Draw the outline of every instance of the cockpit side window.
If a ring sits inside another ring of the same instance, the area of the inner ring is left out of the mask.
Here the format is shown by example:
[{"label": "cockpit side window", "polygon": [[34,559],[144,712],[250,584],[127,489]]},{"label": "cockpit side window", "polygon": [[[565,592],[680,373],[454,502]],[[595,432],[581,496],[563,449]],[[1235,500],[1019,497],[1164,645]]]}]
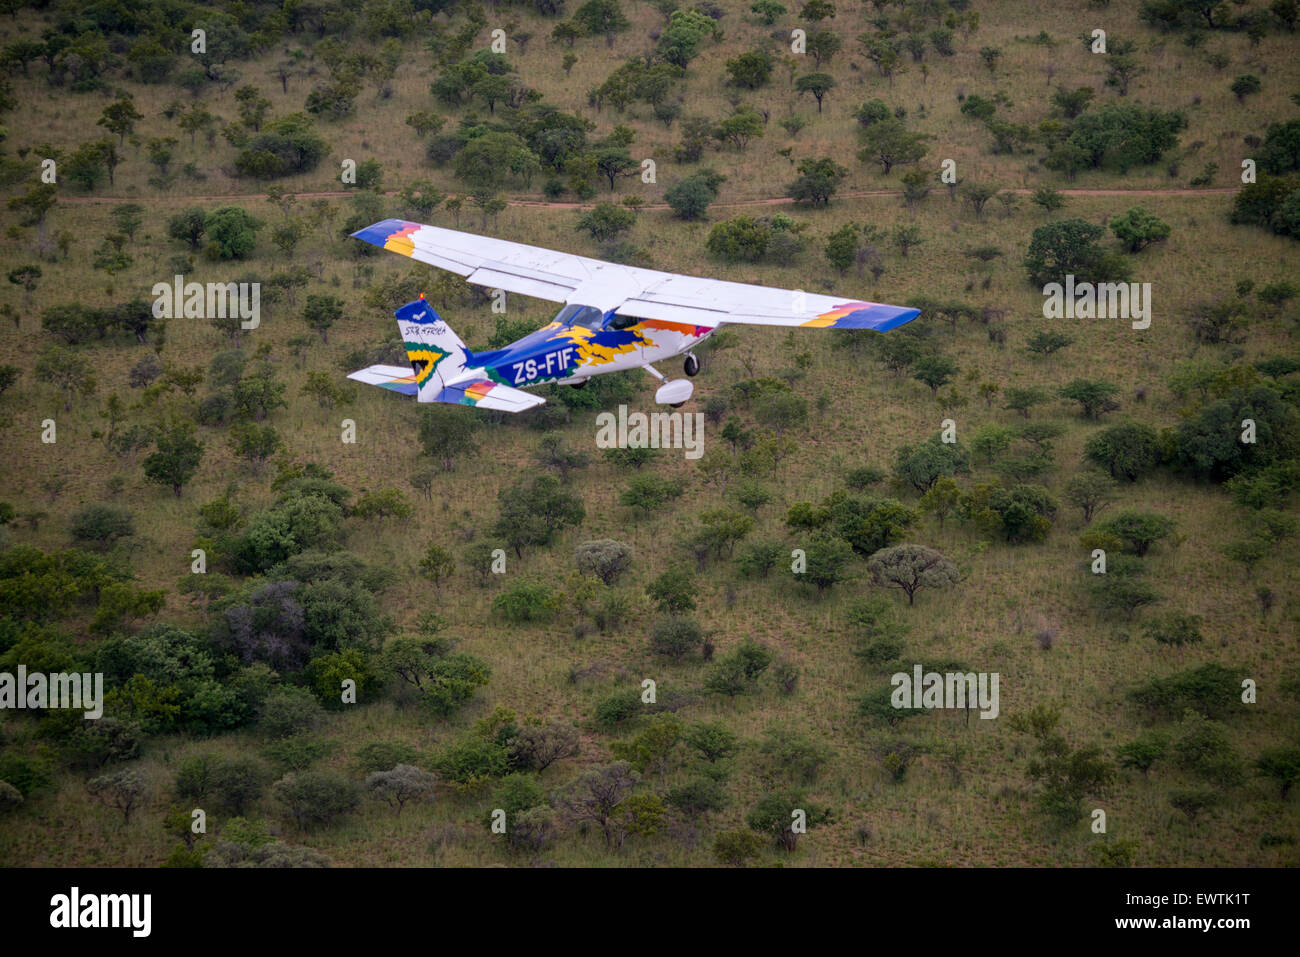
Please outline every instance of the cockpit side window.
[{"label": "cockpit side window", "polygon": [[605,323],[605,329],[622,330],[628,328],[638,323],[640,320],[635,317],[625,316],[616,314],[608,319]]}]

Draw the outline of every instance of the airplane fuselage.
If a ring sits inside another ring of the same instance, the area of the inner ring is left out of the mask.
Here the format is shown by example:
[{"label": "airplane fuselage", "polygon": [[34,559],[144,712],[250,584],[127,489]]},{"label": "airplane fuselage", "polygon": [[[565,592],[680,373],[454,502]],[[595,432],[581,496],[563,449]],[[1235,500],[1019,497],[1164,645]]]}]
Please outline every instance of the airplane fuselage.
[{"label": "airplane fuselage", "polygon": [[641,367],[688,352],[714,331],[714,327],[619,316],[614,310],[605,312],[593,307],[571,304],[565,306],[549,324],[502,349],[472,354],[469,363],[473,368],[482,368],[492,380],[517,388],[526,388],[548,382],[579,382],[593,375]]}]

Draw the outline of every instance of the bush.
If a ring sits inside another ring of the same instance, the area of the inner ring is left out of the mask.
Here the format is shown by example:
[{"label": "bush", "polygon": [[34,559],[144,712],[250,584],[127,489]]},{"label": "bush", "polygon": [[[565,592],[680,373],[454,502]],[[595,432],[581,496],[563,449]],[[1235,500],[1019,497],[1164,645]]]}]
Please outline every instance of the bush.
[{"label": "bush", "polygon": [[101,551],[105,551],[118,540],[135,534],[132,515],[129,510],[118,506],[103,504],[96,504],[81,509],[73,514],[70,520],[70,530],[73,537],[78,543],[90,545]]},{"label": "bush", "polygon": [[365,778],[365,785],[368,791],[397,809],[399,816],[407,802],[425,800],[434,792],[435,776],[410,765],[400,764],[390,770],[372,772]]},{"label": "bush", "polygon": [[314,130],[311,119],[302,113],[295,113],[265,124],[236,158],[235,166],[241,175],[267,179],[313,170],[328,152],[329,146]]},{"label": "bush", "polygon": [[7,783],[21,793],[24,798],[41,791],[53,789],[55,783],[50,762],[41,758],[31,757],[11,751],[0,753],[0,780]]},{"label": "bush", "polygon": [[1130,269],[1121,258],[1102,249],[1099,242],[1105,231],[1101,227],[1081,219],[1067,219],[1048,223],[1035,229],[1024,262],[1031,282],[1039,287],[1053,283],[1065,283],[1067,274],[1073,274],[1076,282],[1127,281]]},{"label": "bush", "polygon": [[628,487],[621,493],[620,500],[622,505],[633,508],[638,508],[645,512],[651,512],[660,508],[668,502],[680,496],[684,490],[680,482],[654,475],[636,475],[629,482]]},{"label": "bush", "polygon": [[631,547],[616,541],[607,539],[582,543],[575,550],[575,561],[580,571],[598,578],[607,586],[612,585],[625,573],[632,563],[633,551]]},{"label": "bush", "polygon": [[391,769],[401,764],[414,765],[419,763],[420,754],[415,748],[404,743],[391,741],[374,741],[361,746],[356,752],[354,763],[359,771],[366,773]]},{"label": "bush", "polygon": [[205,223],[209,244],[208,248],[215,259],[244,259],[253,251],[257,242],[257,232],[264,224],[241,207],[228,205],[208,214]]},{"label": "bush", "polygon": [[701,170],[672,185],[665,193],[665,200],[679,218],[689,221],[697,220],[705,218],[709,206],[717,197],[718,187],[726,178],[710,170]]},{"label": "bush", "polygon": [[259,730],[273,738],[282,738],[313,730],[321,721],[324,711],[314,695],[306,689],[285,686],[275,689],[265,700],[259,720]]},{"label": "bush", "polygon": [[287,775],[272,787],[273,796],[282,804],[298,828],[305,830],[329,825],[338,817],[355,809],[360,804],[360,791],[356,784],[340,775],[330,772],[304,771]]},{"label": "bush", "polygon": [[1087,418],[1096,419],[1105,413],[1119,408],[1119,403],[1116,398],[1119,392],[1118,387],[1108,382],[1096,380],[1075,379],[1060,390],[1061,397],[1078,402],[1083,413]]},{"label": "bush", "polygon": [[492,600],[493,609],[512,624],[521,624],[548,621],[560,607],[563,601],[563,596],[555,592],[548,586],[540,581],[521,579],[504,590]]},{"label": "bush", "polygon": [[772,230],[768,224],[748,215],[717,223],[711,230],[706,243],[708,252],[727,262],[758,261],[764,257],[772,238]]},{"label": "bush", "polygon": [[1200,616],[1178,612],[1172,612],[1144,623],[1144,629],[1147,635],[1158,643],[1179,646],[1197,643],[1203,640],[1201,629],[1202,620]]},{"label": "bush", "polygon": [[1209,663],[1164,677],[1155,678],[1129,692],[1129,696],[1135,703],[1154,713],[1167,717],[1180,716],[1187,708],[1216,719],[1241,711],[1242,706],[1240,680],[1236,671],[1217,663]]},{"label": "bush", "polygon": [[1161,456],[1160,438],[1154,429],[1143,423],[1129,422],[1105,428],[1088,439],[1084,449],[1086,457],[1108,473],[1113,479],[1122,479],[1132,482],[1153,470],[1159,464]]},{"label": "bush", "polygon": [[1126,510],[1105,522],[1095,525],[1090,534],[1095,533],[1110,536],[1122,542],[1125,550],[1140,557],[1144,556],[1155,543],[1167,537],[1175,529],[1175,523],[1171,520],[1155,514]]},{"label": "bush", "polygon": [[703,635],[699,623],[692,618],[680,615],[665,615],[655,621],[651,628],[650,649],[653,654],[679,659],[695,651],[703,643]]},{"label": "bush", "polygon": [[509,767],[509,754],[505,745],[474,735],[467,735],[436,756],[433,763],[436,771],[446,780],[468,787],[476,786],[488,779],[505,775]]}]

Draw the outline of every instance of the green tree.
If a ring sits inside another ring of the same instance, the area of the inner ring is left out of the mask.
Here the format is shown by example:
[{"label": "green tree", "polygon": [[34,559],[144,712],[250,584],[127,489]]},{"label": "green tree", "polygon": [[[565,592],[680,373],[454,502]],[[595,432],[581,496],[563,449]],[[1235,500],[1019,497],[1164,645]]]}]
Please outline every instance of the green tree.
[{"label": "green tree", "polygon": [[895,165],[906,165],[918,162],[927,154],[928,148],[925,144],[929,138],[926,134],[914,133],[906,129],[902,121],[889,115],[872,123],[859,131],[859,139],[863,147],[857,157],[864,163],[878,162],[887,176]]},{"label": "green tree", "polygon": [[[1090,437],[1085,444],[1085,456],[1115,479],[1122,479],[1132,482],[1153,470],[1160,463],[1161,449],[1159,436],[1154,429],[1144,423],[1128,422],[1106,428]],[[1085,509],[1085,521],[1090,520],[1090,510]]]},{"label": "green tree", "polygon": [[557,534],[570,525],[580,525],[585,519],[586,513],[580,497],[565,490],[559,479],[548,474],[535,477],[529,485],[521,482],[500,491],[498,498],[498,519],[493,527],[495,534],[515,551],[517,557],[522,557],[522,549],[528,545],[549,546]]},{"label": "green tree", "polygon": [[455,571],[456,563],[449,551],[435,543],[429,546],[419,564],[421,574],[433,581],[435,588],[439,588],[442,582],[450,578]]},{"label": "green tree", "polygon": [[1259,94],[1261,87],[1261,82],[1258,76],[1250,74],[1236,76],[1230,87],[1231,91],[1240,102],[1244,103],[1246,96]]},{"label": "green tree", "polygon": [[1165,241],[1171,233],[1171,227],[1165,222],[1141,207],[1133,207],[1122,216],[1111,219],[1109,226],[1112,231],[1127,247],[1129,252],[1135,253],[1155,243]]},{"label": "green tree", "polygon": [[69,526],[71,534],[76,541],[90,545],[100,551],[105,551],[122,538],[133,536],[135,532],[133,517],[128,509],[110,504],[94,504],[80,509],[71,516]]},{"label": "green tree", "polygon": [[837,85],[834,77],[829,74],[820,72],[816,72],[799,76],[794,87],[799,94],[811,93],[817,101],[819,114],[822,110],[824,97]]},{"label": "green tree", "polygon": [[1074,379],[1059,391],[1059,396],[1076,401],[1087,418],[1098,419],[1102,414],[1119,408],[1119,403],[1116,397],[1119,392],[1118,387],[1108,382],[1097,380]]},{"label": "green tree", "polygon": [[342,318],[343,306],[341,300],[329,295],[313,295],[307,296],[303,314],[303,318],[307,325],[320,336],[322,343],[327,343],[328,329]]},{"label": "green tree", "polygon": [[942,531],[947,516],[957,507],[960,498],[960,491],[956,482],[951,478],[940,478],[920,499],[918,506],[921,511],[935,515]]},{"label": "green tree", "polygon": [[253,251],[257,242],[257,232],[265,224],[240,207],[227,205],[208,215],[205,221],[205,228],[209,243],[208,249],[213,251],[214,258],[227,259],[244,259]]},{"label": "green tree", "polygon": [[773,68],[773,58],[767,51],[759,49],[742,53],[736,57],[726,61],[725,66],[732,84],[749,89],[757,89],[766,85],[770,80]]},{"label": "green tree", "polygon": [[828,157],[815,160],[811,159],[801,160],[797,167],[798,177],[788,188],[789,195],[797,202],[821,206],[827,205],[842,181],[847,176],[848,170]]},{"label": "green tree", "polygon": [[852,547],[849,543],[838,537],[827,535],[818,535],[809,540],[805,552],[807,567],[805,572],[795,575],[796,580],[802,579],[816,586],[819,598],[823,597],[828,589],[841,582],[848,580],[847,568],[854,555]]},{"label": "green tree", "polygon": [[584,29],[589,36],[605,36],[611,43],[615,35],[628,29],[630,23],[623,12],[619,0],[586,0],[574,13],[573,20]]},{"label": "green tree", "polygon": [[755,805],[746,816],[746,824],[754,831],[770,840],[778,847],[788,852],[794,852],[802,829],[796,832],[792,827],[798,812],[802,811],[807,829],[830,821],[831,816],[829,810],[807,801],[803,792],[796,790],[769,791]]},{"label": "green tree", "polygon": [[1024,261],[1031,283],[1042,286],[1052,283],[1064,283],[1067,274],[1074,274],[1076,282],[1088,281],[1095,282],[1127,280],[1127,267],[1123,260],[1102,250],[1098,241],[1105,232],[1101,227],[1080,219],[1070,219],[1046,224],[1035,229]]},{"label": "green tree", "polygon": [[631,229],[637,219],[633,211],[625,207],[611,203],[600,203],[580,217],[575,225],[578,230],[586,230],[596,241],[607,242],[614,240],[621,234]]},{"label": "green tree", "polygon": [[148,480],[171,488],[176,497],[180,498],[184,486],[196,474],[202,459],[203,445],[195,436],[193,424],[182,422],[171,426],[158,433],[155,440],[156,448],[144,461],[144,472]]},{"label": "green tree", "polygon": [[958,365],[951,359],[941,355],[922,356],[913,366],[913,378],[925,384],[931,388],[933,394],[937,394],[939,388],[951,381],[953,376],[958,372]]},{"label": "green tree", "polygon": [[1094,516],[1108,505],[1113,498],[1116,488],[1115,482],[1107,476],[1099,472],[1089,469],[1072,476],[1068,481],[1065,488],[1065,500],[1082,510],[1084,523],[1090,523]]},{"label": "green tree", "polygon": [[174,216],[169,220],[168,229],[168,234],[171,238],[187,243],[192,251],[198,249],[206,232],[207,226],[207,215],[200,207],[192,207]]},{"label": "green tree", "polygon": [[1161,735],[1149,733],[1115,749],[1119,767],[1141,771],[1144,777],[1149,777],[1150,768],[1165,756],[1168,746],[1167,740]]},{"label": "green tree", "polygon": [[743,150],[751,140],[763,136],[765,128],[761,114],[751,107],[743,106],[735,109],[732,114],[720,121],[713,129],[712,136],[721,144],[728,145],[737,150]]},{"label": "green tree", "polygon": [[1093,527],[1096,533],[1112,536],[1122,542],[1125,549],[1139,557],[1144,557],[1154,544],[1169,536],[1177,525],[1171,520],[1153,513],[1124,510],[1106,522]]},{"label": "green tree", "polygon": [[261,426],[251,423],[238,423],[231,427],[230,442],[233,453],[253,464],[255,471],[260,471],[267,459],[281,448],[283,444],[282,440],[275,428],[269,425]]},{"label": "green tree", "polygon": [[719,185],[726,178],[709,170],[702,170],[675,183],[665,191],[665,200],[679,218],[689,221],[704,219],[710,204],[716,199]]},{"label": "green tree", "polygon": [[685,569],[674,567],[663,572],[647,586],[646,593],[656,604],[659,610],[666,615],[678,615],[694,610],[699,590],[694,577]]},{"label": "green tree", "polygon": [[936,435],[925,442],[914,445],[904,445],[897,449],[895,471],[899,478],[917,491],[923,493],[929,490],[941,477],[952,477],[955,473],[969,471],[969,453],[958,443],[948,443],[941,441],[941,437]]},{"label": "green tree", "polygon": [[842,226],[831,233],[827,239],[825,249],[825,256],[832,266],[842,276],[856,260],[862,245],[860,230],[856,225],[850,223]]},{"label": "green tree", "polygon": [[1069,336],[1059,332],[1044,330],[1038,330],[1031,335],[1026,343],[1026,350],[1035,355],[1048,356],[1072,344],[1074,340]]},{"label": "green tree", "polygon": [[710,253],[727,262],[754,261],[760,260],[767,251],[772,239],[772,230],[768,224],[749,216],[741,216],[715,224],[711,229],[705,245]]},{"label": "green tree", "polygon": [[783,16],[787,11],[785,7],[775,0],[758,0],[750,6],[750,10],[758,16],[763,24],[769,26],[773,25],[779,17]]},{"label": "green tree", "polygon": [[130,241],[134,241],[135,234],[143,223],[143,207],[136,203],[128,203],[115,206],[112,211],[112,216],[115,226],[119,233],[126,236]]},{"label": "green tree", "polygon": [[1003,408],[1020,412],[1024,418],[1030,418],[1032,408],[1047,401],[1050,396],[1041,389],[1016,387],[1007,389],[1005,395],[1007,401]]},{"label": "green tree", "polygon": [[124,143],[126,135],[134,131],[135,123],[145,117],[135,109],[134,104],[130,98],[124,96],[105,107],[97,124],[110,132],[119,135],[119,143]]},{"label": "green tree", "polygon": [[956,566],[940,552],[921,545],[903,544],[882,549],[872,555],[868,561],[868,568],[877,583],[885,587],[897,587],[907,594],[910,605],[914,604],[915,593],[922,588],[948,588],[960,581],[960,574]]}]

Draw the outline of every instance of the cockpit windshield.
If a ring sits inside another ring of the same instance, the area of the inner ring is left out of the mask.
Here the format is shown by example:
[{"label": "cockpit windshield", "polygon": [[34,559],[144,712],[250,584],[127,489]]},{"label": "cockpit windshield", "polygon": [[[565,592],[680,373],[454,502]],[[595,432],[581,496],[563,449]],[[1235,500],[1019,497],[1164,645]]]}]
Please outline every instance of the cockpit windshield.
[{"label": "cockpit windshield", "polygon": [[594,307],[577,304],[568,304],[555,317],[554,321],[563,326],[578,324],[590,328],[599,328],[603,315],[602,311]]}]

